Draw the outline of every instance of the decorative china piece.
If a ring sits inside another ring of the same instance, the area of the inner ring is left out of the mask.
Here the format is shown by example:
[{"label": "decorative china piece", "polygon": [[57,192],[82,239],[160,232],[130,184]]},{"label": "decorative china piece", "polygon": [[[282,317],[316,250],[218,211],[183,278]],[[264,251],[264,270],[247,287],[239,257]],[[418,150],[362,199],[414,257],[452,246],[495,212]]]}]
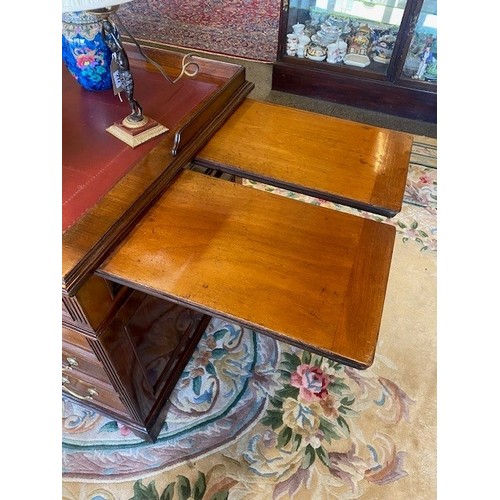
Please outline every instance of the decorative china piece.
[{"label": "decorative china piece", "polygon": [[301,45],[306,45],[312,40],[306,35],[300,35],[298,38],[298,44]]},{"label": "decorative china piece", "polygon": [[389,64],[391,58],[393,53],[393,49],[396,39],[395,35],[389,34],[384,34],[377,39],[372,45],[369,52],[373,60],[385,64]]},{"label": "decorative china piece", "polygon": [[62,57],[67,68],[82,87],[91,91],[107,90],[112,88],[112,83],[110,70],[111,58],[111,52],[106,44],[102,35],[102,23],[97,16],[84,11],[63,14],[62,21]]},{"label": "decorative china piece", "polygon": [[351,54],[347,54],[344,58],[344,64],[359,67],[365,67],[369,65],[370,61],[369,57],[363,54],[349,53]]},{"label": "decorative china piece", "polygon": [[312,6],[309,9],[310,18],[312,23],[316,25],[319,24],[325,20],[328,16],[328,14],[326,10]]},{"label": "decorative china piece", "polygon": [[349,54],[366,55],[370,44],[371,30],[367,25],[362,25],[351,39],[348,50]]},{"label": "decorative china piece", "polygon": [[[424,74],[426,71],[427,67],[434,59],[434,55],[430,44],[428,44],[423,51],[419,56],[420,61],[418,69],[416,75],[412,78],[419,79],[424,79]],[[437,68],[436,71],[437,74]]]},{"label": "decorative china piece", "polygon": [[326,20],[324,24],[330,26],[338,27],[342,33],[343,29],[344,30],[348,23],[348,19],[339,17],[332,15],[326,19]]},{"label": "decorative china piece", "polygon": [[302,58],[306,57],[306,53],[307,47],[311,40],[308,36],[307,36],[303,34],[298,37],[297,54],[296,52],[297,57]]},{"label": "decorative china piece", "polygon": [[303,34],[304,32],[305,25],[303,24],[298,23],[292,26],[293,32],[295,34],[298,36]]},{"label": "decorative china piece", "polygon": [[287,55],[291,56],[295,56],[297,52],[298,42],[298,36],[295,34],[288,34],[287,37]]},{"label": "decorative china piece", "polygon": [[437,62],[436,58],[433,58],[431,62],[427,65],[427,67],[423,76],[426,81],[435,82],[437,81]]},{"label": "decorative china piece", "polygon": [[305,21],[304,35],[310,37],[316,33],[317,31],[317,26],[313,25],[310,19]]},{"label": "decorative china piece", "polygon": [[323,23],[320,30],[316,34],[312,36],[313,41],[324,47],[339,40],[339,36],[342,34],[342,30],[336,26],[330,26],[325,23]]},{"label": "decorative china piece", "polygon": [[328,54],[326,59],[328,63],[337,63],[342,62],[346,54],[347,50],[347,44],[344,40],[339,40],[338,42],[327,45],[327,50]]},{"label": "decorative china piece", "polygon": [[311,43],[307,48],[306,53],[306,57],[314,61],[321,61],[325,60],[327,52],[325,48],[315,43]]}]

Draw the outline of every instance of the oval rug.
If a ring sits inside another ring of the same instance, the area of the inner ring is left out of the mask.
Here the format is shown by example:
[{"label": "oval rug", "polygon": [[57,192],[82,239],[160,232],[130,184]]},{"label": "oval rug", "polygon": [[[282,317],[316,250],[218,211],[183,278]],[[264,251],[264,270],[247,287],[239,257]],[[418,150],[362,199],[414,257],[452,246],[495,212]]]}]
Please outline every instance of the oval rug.
[{"label": "oval rug", "polygon": [[279,358],[278,342],[268,337],[258,336],[259,349],[256,335],[252,330],[235,325],[214,317],[209,325],[171,395],[166,421],[155,444],[148,443],[135,436],[126,426],[63,398],[63,441],[62,446],[63,474],[73,477],[97,478],[105,476],[118,478],[160,469],[186,460],[190,460],[230,442],[236,438],[253,422],[257,421],[266,401],[265,372],[274,372]]}]

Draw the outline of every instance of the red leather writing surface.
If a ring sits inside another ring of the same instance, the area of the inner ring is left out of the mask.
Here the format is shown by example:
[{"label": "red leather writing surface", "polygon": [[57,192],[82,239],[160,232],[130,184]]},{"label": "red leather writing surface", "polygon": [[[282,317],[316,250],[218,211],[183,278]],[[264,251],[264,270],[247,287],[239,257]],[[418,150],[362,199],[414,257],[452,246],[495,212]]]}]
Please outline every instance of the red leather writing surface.
[{"label": "red leather writing surface", "polygon": [[[121,120],[130,113],[130,107],[124,95],[123,102],[111,91],[93,92],[82,89],[63,65],[62,72],[62,221],[64,231],[77,221],[86,211],[94,205],[142,158],[164,138],[166,133],[135,148],[130,147],[107,132],[106,128]],[[184,116],[192,110],[216,89],[216,85],[185,77],[172,85],[161,74],[135,68],[133,72],[135,84],[135,96],[143,108],[143,113],[169,129],[169,133],[175,132],[176,126]]]}]

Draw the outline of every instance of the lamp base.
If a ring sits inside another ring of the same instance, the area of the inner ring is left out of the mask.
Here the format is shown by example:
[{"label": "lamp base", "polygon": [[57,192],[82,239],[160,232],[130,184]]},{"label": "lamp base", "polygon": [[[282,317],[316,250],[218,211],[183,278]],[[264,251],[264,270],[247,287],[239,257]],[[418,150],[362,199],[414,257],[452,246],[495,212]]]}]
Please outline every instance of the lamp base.
[{"label": "lamp base", "polygon": [[131,147],[134,148],[168,131],[169,129],[150,118],[145,118],[144,124],[140,123],[139,124],[130,122],[126,118],[120,123],[116,122],[105,130]]}]

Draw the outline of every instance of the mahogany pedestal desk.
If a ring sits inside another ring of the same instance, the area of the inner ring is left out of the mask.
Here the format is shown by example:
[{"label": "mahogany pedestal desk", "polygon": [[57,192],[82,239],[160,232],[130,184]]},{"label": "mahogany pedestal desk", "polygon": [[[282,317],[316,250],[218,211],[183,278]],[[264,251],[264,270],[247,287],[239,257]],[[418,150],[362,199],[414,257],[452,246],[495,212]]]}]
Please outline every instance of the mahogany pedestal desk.
[{"label": "mahogany pedestal desk", "polygon": [[[260,161],[244,163],[246,151],[281,162],[285,173],[270,167],[266,182],[295,187],[300,191],[391,215],[400,208],[411,145],[411,136],[333,119],[323,123],[321,116],[310,114],[320,135],[316,143],[320,150],[336,149],[337,153],[328,158],[330,175],[321,158],[297,142],[285,141],[280,149],[270,144],[257,148],[259,141],[240,133],[250,128],[248,123],[239,129],[240,113],[253,107],[287,115],[288,110],[244,99],[250,88],[239,67],[203,61],[207,71],[201,76],[216,87],[184,113],[196,116],[184,123],[192,127],[188,140],[176,151],[173,131],[141,152],[122,151],[111,159],[121,165],[124,156],[137,154],[127,171],[112,179],[99,199],[91,198],[84,212],[71,218],[63,233],[63,393],[125,423],[143,439],[155,440],[162,426],[169,395],[212,315],[220,316],[358,368],[366,368],[373,362],[389,273],[395,232],[392,226],[337,211],[302,203],[191,170],[192,161],[258,179],[262,175],[251,172]],[[217,146],[222,137],[236,133],[238,156],[220,161],[229,148]],[[351,168],[345,188],[325,178],[347,169]],[[297,180],[293,160],[286,175],[286,161],[293,158],[313,169],[304,169]],[[288,138],[296,127],[289,120],[279,128]],[[261,137],[273,137],[272,125],[260,127]],[[384,202],[388,179],[395,194]],[[68,206],[79,194],[75,186],[67,198]],[[213,101],[214,91],[219,105],[206,108],[205,103]],[[144,75],[149,82],[153,70],[146,65]],[[117,140],[96,131],[102,141]],[[174,65],[167,54],[164,61],[167,67]],[[315,184],[323,178],[324,186]]]},{"label": "mahogany pedestal desk", "polygon": [[[148,295],[99,277],[95,272],[99,266],[155,202],[168,185],[251,91],[254,85],[246,81],[244,67],[196,57],[191,59],[199,66],[199,73],[193,78],[184,77],[172,86],[153,65],[145,62],[133,45],[128,44],[127,51],[135,81],[136,97],[149,117],[168,128],[168,132],[133,149],[107,132],[107,128],[131,113],[127,102],[121,102],[111,91],[89,92],[81,88],[63,66],[62,76],[63,117],[62,254],[62,373],[63,392],[66,397],[79,401],[127,425],[138,435],[148,440],[154,440],[161,429],[166,402],[171,391],[210,319],[207,315]],[[184,55],[175,52],[143,48],[159,64],[172,80],[178,76]]]}]

